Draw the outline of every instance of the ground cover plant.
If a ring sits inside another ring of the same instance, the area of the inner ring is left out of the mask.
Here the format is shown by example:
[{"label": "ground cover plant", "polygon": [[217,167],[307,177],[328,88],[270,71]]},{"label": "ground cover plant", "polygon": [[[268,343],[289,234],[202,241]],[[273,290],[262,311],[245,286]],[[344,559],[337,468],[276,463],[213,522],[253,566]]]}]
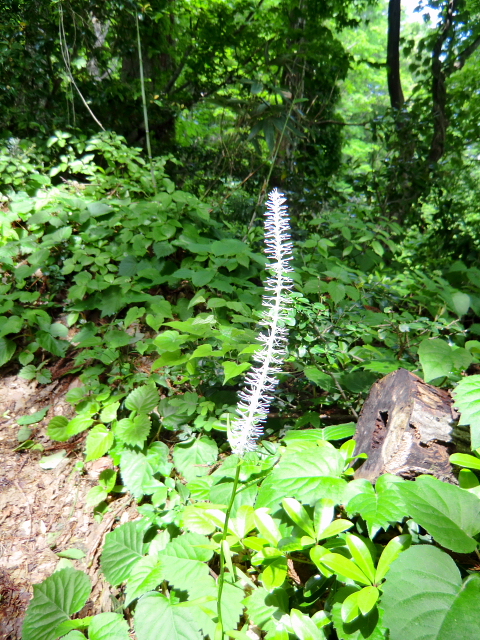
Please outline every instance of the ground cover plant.
[{"label": "ground cover plant", "polygon": [[[112,586],[124,585],[120,610],[85,618],[74,617],[89,597],[89,578],[63,559],[58,571],[36,588],[24,624],[24,639],[128,638],[129,623],[138,638],[247,638],[249,628],[268,638],[404,638],[406,619],[416,620],[407,633],[420,638],[425,625],[431,638],[451,638],[453,624],[468,638],[471,607],[479,598],[474,556],[480,527],[476,457],[458,453],[452,460],[463,467],[458,488],[425,476],[412,483],[393,476],[382,476],[375,486],[352,477],[354,419],[373,380],[403,365],[441,386],[460,381],[464,370],[478,361],[479,341],[467,337],[462,319],[474,314],[479,289],[474,268],[460,264],[430,277],[418,270],[379,270],[386,253],[399,254],[391,238],[399,231],[395,224],[352,220],[341,227],[336,215],[311,219],[305,239],[301,218],[294,219],[292,289],[283,291],[280,324],[291,333],[287,347],[275,340],[284,361],[278,376],[280,385],[265,423],[266,439],[240,447],[244,425],[235,426],[237,386],[259,348],[257,330],[267,264],[257,226],[245,242],[227,232],[204,203],[175,187],[157,163],[158,191],[140,199],[124,183],[143,184],[135,175],[124,181],[124,171],[150,172],[136,155],[110,136],[85,142],[85,152],[92,145],[120,148],[129,157],[130,168],[117,159],[102,175],[91,160],[91,183],[45,186],[32,197],[25,190],[11,196],[1,252],[4,267],[2,337],[4,364],[19,362],[19,375],[45,383],[60,370],[79,372],[83,385],[67,394],[77,413],[71,421],[59,415],[49,421],[48,436],[57,442],[77,441],[88,462],[109,454],[117,467],[104,471],[87,498],[100,519],[114,499],[128,490],[137,499],[142,519],[119,526],[106,536],[100,568]],[[478,446],[477,375],[458,385],[457,402]],[[57,296],[62,288],[69,292],[65,309]],[[362,269],[367,259],[378,267],[373,274]],[[441,579],[443,595],[428,595]],[[36,447],[35,440],[25,439],[22,447]],[[465,554],[457,565],[449,554]]]},{"label": "ground cover plant", "polygon": [[[88,575],[74,567],[82,549],[62,549],[56,572],[36,586],[23,625],[23,640],[171,640],[389,640],[477,640],[480,597],[480,314],[478,125],[479,11],[475,3],[436,1],[422,3],[423,23],[400,24],[400,2],[277,0],[215,2],[191,1],[135,3],[25,0],[1,10],[0,57],[3,131],[0,143],[0,368],[42,386],[70,375],[81,383],[66,394],[74,416],[50,415],[46,431],[56,453],[45,452],[36,426],[50,408],[19,418],[16,450],[48,469],[65,456],[76,456],[75,475],[81,479],[92,462],[109,460],[86,499],[97,522],[104,522],[127,493],[136,502],[139,520],[115,523],[104,540],[99,569],[117,596],[107,612],[85,614],[92,587]],[[452,393],[462,424],[470,426],[471,450],[452,454],[458,485],[425,475],[410,481],[385,473],[373,484],[353,477],[365,454],[354,456],[356,419],[374,382],[401,367]],[[277,184],[289,201],[289,221],[278,191],[271,192],[266,227],[262,224],[268,192]]]}]

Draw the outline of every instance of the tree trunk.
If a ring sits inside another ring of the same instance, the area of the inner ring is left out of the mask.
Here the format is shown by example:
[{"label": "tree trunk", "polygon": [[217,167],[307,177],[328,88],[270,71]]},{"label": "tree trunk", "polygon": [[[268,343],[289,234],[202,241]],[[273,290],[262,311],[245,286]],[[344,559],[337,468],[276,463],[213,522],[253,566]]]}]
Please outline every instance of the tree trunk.
[{"label": "tree trunk", "polygon": [[355,456],[365,452],[369,457],[356,471],[355,478],[363,478],[374,482],[382,473],[390,473],[410,479],[422,474],[433,475],[441,480],[453,483],[457,482],[449,461],[450,454],[456,451],[469,451],[469,435],[465,428],[455,427],[458,415],[453,407],[450,393],[427,384],[417,376],[404,369],[399,369],[374,384],[362,410],[354,437],[356,441]]},{"label": "tree trunk", "polygon": [[390,0],[388,11],[388,31],[387,54],[387,78],[390,101],[392,108],[397,110],[401,109],[404,103],[404,97],[401,83],[400,68],[400,33],[401,11],[401,0]]}]

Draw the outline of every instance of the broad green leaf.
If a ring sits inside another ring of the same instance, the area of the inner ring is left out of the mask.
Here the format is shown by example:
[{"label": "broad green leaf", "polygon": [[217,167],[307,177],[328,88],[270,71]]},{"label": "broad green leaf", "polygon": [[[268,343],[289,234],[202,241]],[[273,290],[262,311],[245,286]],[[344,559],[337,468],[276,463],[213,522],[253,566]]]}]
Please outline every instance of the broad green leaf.
[{"label": "broad green leaf", "polygon": [[155,387],[148,385],[144,385],[132,391],[125,400],[125,404],[126,408],[132,411],[136,411],[138,413],[149,414],[156,408],[159,402],[159,395],[157,390]]},{"label": "broad green leaf", "polygon": [[477,547],[477,543],[473,538],[480,530],[480,499],[474,495],[454,485],[442,482],[431,476],[421,476],[414,482],[406,482],[395,485],[395,489],[406,505],[409,515],[432,535],[438,543],[447,548],[462,553],[470,553]]},{"label": "broad green leaf", "polygon": [[429,382],[435,379],[448,376],[453,367],[453,363],[452,350],[448,343],[443,340],[437,338],[432,340],[428,339],[424,339],[420,344],[418,350],[418,354],[425,378],[425,382]]},{"label": "broad green leaf", "polygon": [[182,515],[183,519],[183,525],[187,530],[204,535],[208,535],[217,530],[218,526],[217,520],[212,518],[211,516],[205,508],[199,508],[195,505],[188,505],[184,510]]},{"label": "broad green leaf", "polygon": [[359,536],[352,534],[346,534],[346,538],[347,546],[355,563],[367,577],[372,584],[375,578],[375,568],[372,556],[368,547]]},{"label": "broad green leaf", "polygon": [[351,528],[355,524],[345,519],[336,519],[327,526],[327,527],[318,534],[318,540],[325,539],[336,536],[340,533],[345,531]]},{"label": "broad green leaf", "polygon": [[251,622],[252,622],[261,629],[273,635],[280,624],[281,617],[289,611],[289,599],[286,591],[280,588],[276,589],[269,593],[265,588],[256,588],[252,594],[243,601],[247,609],[247,613]]},{"label": "broad green leaf", "polygon": [[251,363],[244,363],[238,364],[232,361],[225,361],[223,364],[224,373],[224,377],[223,384],[226,384],[227,381],[240,375],[251,367]]},{"label": "broad green leaf", "polygon": [[209,471],[209,467],[216,462],[218,455],[218,447],[216,443],[213,439],[203,435],[201,438],[182,443],[175,445],[173,456],[174,463],[177,470],[184,476],[187,481],[190,481],[197,477],[206,476]]},{"label": "broad green leaf", "polygon": [[117,472],[112,469],[106,469],[100,473],[99,479],[99,483],[102,488],[109,492],[112,491],[116,484]]},{"label": "broad green leaf", "polygon": [[61,341],[54,338],[51,334],[46,331],[39,330],[35,335],[35,339],[42,348],[52,354],[58,357],[63,357],[64,354],[69,343],[65,341]]},{"label": "broad green leaf", "polygon": [[286,578],[288,569],[286,557],[278,557],[267,563],[265,563],[265,567],[263,573],[261,574],[261,578],[263,585],[267,590],[272,591],[272,590],[282,586]]},{"label": "broad green leaf", "polygon": [[374,582],[378,584],[382,581],[389,570],[392,563],[398,557],[402,551],[406,550],[411,544],[412,539],[410,535],[400,535],[389,541],[389,542],[383,550],[378,562],[376,570]]},{"label": "broad green leaf", "polygon": [[100,421],[104,423],[109,423],[113,421],[117,416],[117,412],[121,402],[116,401],[108,405],[101,411],[100,416]]},{"label": "broad green leaf", "polygon": [[471,433],[471,445],[474,450],[480,448],[480,375],[473,375],[462,379],[454,390],[453,395],[455,399],[455,405],[461,414],[459,424],[462,425],[470,425]]},{"label": "broad green leaf", "polygon": [[55,637],[58,638],[66,635],[70,631],[80,629],[87,629],[93,617],[89,616],[81,619],[76,619],[74,620],[68,619],[64,621],[57,626],[55,630]]},{"label": "broad green leaf", "polygon": [[293,608],[290,612],[290,621],[293,629],[296,635],[299,640],[325,640],[325,635],[322,630],[317,627],[311,618],[297,609]]},{"label": "broad green leaf", "polygon": [[47,429],[47,434],[50,439],[56,441],[63,442],[69,439],[69,436],[66,430],[69,421],[66,417],[62,416],[56,416],[50,420]]},{"label": "broad green leaf", "polygon": [[365,587],[358,592],[357,599],[357,604],[363,616],[364,615],[368,614],[378,601],[379,595],[379,590],[373,586],[369,586]]},{"label": "broad green leaf", "polygon": [[352,561],[339,554],[331,553],[325,553],[320,559],[321,564],[326,566],[335,573],[365,585],[370,585],[371,582],[361,569]]},{"label": "broad green leaf", "polygon": [[386,637],[386,629],[383,627],[381,618],[382,612],[378,607],[373,607],[371,611],[365,615],[360,615],[348,623],[343,622],[341,613],[343,603],[347,597],[354,593],[358,593],[358,587],[348,586],[338,590],[334,597],[334,603],[332,609],[332,617],[335,629],[340,640],[384,640]]},{"label": "broad green leaf", "polygon": [[315,538],[315,532],[313,523],[305,509],[298,501],[293,498],[284,498],[282,501],[283,508],[294,523],[298,526],[308,535],[313,538]]},{"label": "broad green leaf", "polygon": [[2,366],[8,362],[14,355],[16,350],[16,346],[15,342],[4,337],[0,337],[0,366]]},{"label": "broad green leaf", "polygon": [[142,317],[145,313],[145,307],[141,307],[133,306],[128,311],[125,318],[124,323],[124,327],[127,328],[137,320]]},{"label": "broad green leaf", "polygon": [[477,487],[480,485],[480,483],[475,473],[465,468],[460,470],[458,477],[459,485],[462,489],[469,489]]},{"label": "broad green leaf", "polygon": [[180,348],[189,338],[188,336],[180,334],[178,331],[170,330],[165,330],[154,339],[154,344],[159,349],[159,353],[168,352],[173,352],[179,350]]},{"label": "broad green leaf", "polygon": [[342,301],[345,297],[346,290],[344,285],[334,280],[333,280],[328,283],[328,292],[335,305]]},{"label": "broad green leaf", "polygon": [[159,561],[162,565],[164,570],[164,577],[174,588],[188,591],[191,598],[203,596],[201,583],[206,581],[209,575],[209,569],[206,563],[210,560],[213,553],[209,547],[209,540],[205,536],[194,533],[187,533],[172,540],[159,555]]},{"label": "broad green leaf", "polygon": [[255,525],[259,532],[261,537],[265,539],[275,548],[282,537],[282,536],[274,520],[268,513],[268,508],[257,508],[254,513],[254,519]]},{"label": "broad green leaf", "polygon": [[449,459],[450,463],[467,468],[480,470],[480,458],[471,455],[465,454],[456,453],[451,455]]},{"label": "broad green leaf", "polygon": [[470,296],[464,293],[458,291],[453,293],[451,297],[452,306],[456,314],[460,317],[466,314],[470,307],[471,301]]},{"label": "broad green leaf", "polygon": [[104,336],[104,341],[107,346],[111,349],[116,349],[121,347],[126,346],[132,341],[132,337],[124,331],[120,330],[109,330]]},{"label": "broad green leaf", "polygon": [[163,485],[158,481],[158,485],[156,488],[153,475],[156,471],[152,463],[147,456],[138,451],[124,449],[120,455],[120,464],[121,474],[124,484],[137,500],[140,500],[143,495],[150,495],[158,488]]},{"label": "broad green leaf", "polygon": [[314,536],[318,541],[323,537],[322,534],[325,529],[331,524],[334,516],[335,509],[335,503],[329,499],[320,499],[315,503],[314,510],[314,528],[315,532]]},{"label": "broad green leaf", "polygon": [[109,583],[115,586],[128,579],[130,575],[132,568],[139,559],[143,557],[144,550],[143,535],[136,522],[128,522],[118,527],[106,535],[105,542],[101,558],[101,569]]},{"label": "broad green leaf", "polygon": [[[195,617],[200,623],[203,634],[213,638],[215,633],[217,614],[218,588],[214,581],[209,578],[207,582],[202,583],[197,590],[207,602],[196,607],[192,610],[196,612]],[[227,575],[222,594],[222,617],[225,627],[236,627],[244,608],[243,602],[245,595],[244,591],[240,584],[232,584],[228,581],[231,577]]]},{"label": "broad green leaf", "polygon": [[88,506],[94,507],[106,500],[108,496],[108,492],[104,488],[100,486],[93,486],[88,492],[85,499]]},{"label": "broad green leaf", "polygon": [[86,440],[86,455],[85,462],[97,459],[101,457],[112,447],[114,439],[114,434],[103,425],[95,425],[89,433]]},{"label": "broad green leaf", "polygon": [[122,442],[128,445],[142,447],[149,434],[151,427],[151,418],[146,414],[139,414],[132,419],[130,418],[125,418],[117,422],[114,427],[115,436]]},{"label": "broad green leaf", "polygon": [[321,371],[315,366],[308,366],[304,368],[304,373],[308,380],[319,386],[327,391],[331,391],[335,385],[333,378],[329,375]]},{"label": "broad green leaf", "polygon": [[129,628],[128,624],[121,614],[106,612],[94,616],[88,628],[88,636],[89,640],[129,640]]},{"label": "broad green leaf", "polygon": [[337,504],[341,501],[341,497],[346,486],[346,482],[339,477],[343,471],[344,461],[340,453],[330,445],[307,450],[302,454],[300,465],[298,455],[294,452],[285,454],[261,486],[257,500],[256,507],[269,507],[277,510],[283,498],[288,497],[294,497],[301,502],[312,506],[321,498],[330,498]]},{"label": "broad green leaf", "polygon": [[91,586],[90,580],[84,572],[70,568],[66,568],[54,573],[41,583],[33,586],[33,597],[29,604],[22,627],[22,640],[54,640],[56,627],[62,622],[81,609],[85,604],[90,594]]},{"label": "broad green leaf", "polygon": [[414,546],[402,553],[392,565],[385,584],[382,605],[385,611],[384,623],[390,630],[390,640],[455,640],[478,640],[478,618],[476,614],[480,608],[480,578],[476,575],[469,576],[463,583],[460,572],[452,558],[438,548],[427,545]]},{"label": "broad green leaf", "polygon": [[25,415],[17,418],[16,421],[18,425],[29,425],[34,424],[40,422],[44,418],[50,407],[48,406],[34,413],[29,415]]},{"label": "broad green leaf", "polygon": [[139,600],[136,607],[134,621],[136,636],[139,640],[203,640],[203,636],[200,632],[200,626],[193,609],[173,605],[163,594],[154,592],[147,594]]},{"label": "broad green leaf", "polygon": [[147,556],[142,558],[135,563],[132,568],[128,579],[124,606],[127,606],[136,599],[148,592],[153,590],[163,581],[163,573],[161,561],[155,556]]},{"label": "broad green leaf", "polygon": [[343,623],[348,623],[352,621],[357,618],[360,613],[358,602],[358,596],[360,592],[357,591],[352,593],[346,597],[342,604],[341,611],[341,615]]},{"label": "broad green leaf", "polygon": [[84,431],[90,427],[93,423],[95,421],[87,416],[79,415],[69,421],[66,427],[65,434],[67,437],[67,439]]},{"label": "broad green leaf", "polygon": [[355,480],[350,483],[347,492],[354,495],[347,503],[347,512],[350,517],[358,513],[367,523],[370,537],[374,536],[380,528],[387,529],[390,524],[401,520],[408,514],[404,505],[399,499],[394,487],[402,479],[386,474],[379,477],[374,488],[369,481]]}]

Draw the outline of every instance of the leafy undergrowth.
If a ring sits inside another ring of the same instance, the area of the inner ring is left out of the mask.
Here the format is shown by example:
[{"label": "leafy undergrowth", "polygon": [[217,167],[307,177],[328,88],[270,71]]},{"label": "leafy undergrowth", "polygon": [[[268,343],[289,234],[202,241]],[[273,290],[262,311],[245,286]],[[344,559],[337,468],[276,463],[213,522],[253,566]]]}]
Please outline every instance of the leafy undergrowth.
[{"label": "leafy undergrowth", "polygon": [[[111,455],[117,470],[107,469],[87,498],[100,519],[116,496],[129,491],[138,502],[142,520],[123,524],[107,535],[101,559],[101,569],[112,586],[124,586],[118,610],[83,619],[74,618],[90,595],[89,579],[71,566],[62,568],[36,588],[24,625],[23,640],[127,639],[130,624],[139,640],[218,638],[217,585],[221,536],[238,460],[229,453],[225,432],[229,416],[235,412],[238,386],[257,348],[256,333],[266,272],[260,228],[248,230],[190,194],[176,189],[164,170],[166,159],[156,160],[157,193],[150,192],[150,175],[139,154],[110,134],[87,140],[58,133],[49,143],[60,148],[59,163],[48,172],[30,157],[28,168],[8,182],[16,188],[5,200],[0,253],[3,271],[0,328],[0,364],[42,384],[67,373],[78,375],[83,385],[70,391],[67,398],[77,410],[73,420],[56,415],[47,426],[50,439],[85,446],[85,462]],[[375,485],[352,478],[354,420],[374,380],[403,366],[439,386],[451,386],[479,362],[480,270],[458,262],[430,271],[411,267],[414,242],[405,241],[397,224],[377,219],[359,206],[349,211],[294,215],[294,287],[288,321],[291,342],[261,446],[244,460],[224,547],[227,569],[221,605],[226,638],[284,640],[389,638],[474,639],[470,612],[480,604],[480,582],[476,576],[480,505],[475,455],[453,460],[464,466],[458,487],[425,476],[412,483],[386,474]],[[457,402],[472,430],[472,442],[479,447],[478,381],[472,376],[473,393],[460,382]],[[23,437],[22,449],[39,448],[39,444]],[[62,184],[51,185],[57,174],[70,176]],[[8,153],[1,157],[8,174]],[[77,172],[86,183],[71,179]]]}]

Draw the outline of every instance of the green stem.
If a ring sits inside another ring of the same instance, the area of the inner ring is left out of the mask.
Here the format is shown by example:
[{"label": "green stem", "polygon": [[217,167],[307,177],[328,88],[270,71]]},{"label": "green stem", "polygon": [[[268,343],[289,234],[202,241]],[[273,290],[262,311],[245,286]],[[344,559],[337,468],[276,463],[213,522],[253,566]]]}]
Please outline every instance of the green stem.
[{"label": "green stem", "polygon": [[237,491],[242,461],[241,457],[237,465],[230,501],[227,508],[220,546],[220,574],[218,580],[218,594],[217,603],[218,621],[221,631],[221,640],[224,640],[224,632],[221,608],[221,599],[223,590],[225,569],[224,546],[224,542],[227,536],[228,526],[231,512]]},{"label": "green stem", "polygon": [[147,151],[149,159],[152,182],[155,193],[157,190],[156,182],[154,173],[150,137],[148,115],[144,79],[143,60],[142,55],[140,34],[138,16],[137,12],[135,12],[137,36],[139,63],[142,101],[143,107],[144,123],[146,138]]}]

